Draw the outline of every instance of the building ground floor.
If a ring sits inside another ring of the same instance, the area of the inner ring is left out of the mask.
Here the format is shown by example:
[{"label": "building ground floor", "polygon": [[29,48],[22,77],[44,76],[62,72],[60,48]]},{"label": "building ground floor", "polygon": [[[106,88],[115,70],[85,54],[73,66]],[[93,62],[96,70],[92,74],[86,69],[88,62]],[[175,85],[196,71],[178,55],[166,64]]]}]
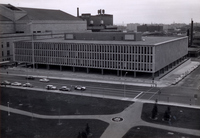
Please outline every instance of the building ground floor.
[{"label": "building ground floor", "polygon": [[[135,71],[125,70],[107,69],[95,68],[91,68],[75,66],[66,66],[60,65],[42,64],[37,64],[39,63],[34,64],[34,68],[40,69],[55,70],[65,71],[78,72],[88,73],[93,74],[110,75],[122,77],[126,77],[127,76],[135,78],[148,78],[153,80],[155,79],[159,79],[161,78],[172,70],[177,67],[183,63],[188,60],[187,56],[185,56],[181,58],[164,67],[159,70],[155,72],[143,72]],[[33,64],[31,63],[26,63],[25,66],[28,67],[33,67]]]},{"label": "building ground floor", "polygon": [[200,47],[189,47],[188,52],[188,57],[199,57],[200,55]]}]

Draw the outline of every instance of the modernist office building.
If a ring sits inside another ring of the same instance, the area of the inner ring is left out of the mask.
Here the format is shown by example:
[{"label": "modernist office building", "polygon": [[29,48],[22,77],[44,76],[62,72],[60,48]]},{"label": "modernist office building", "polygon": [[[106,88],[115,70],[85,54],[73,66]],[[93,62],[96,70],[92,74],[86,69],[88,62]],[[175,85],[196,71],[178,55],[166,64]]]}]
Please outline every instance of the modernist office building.
[{"label": "modernist office building", "polygon": [[120,72],[129,72],[134,74],[135,78],[139,72],[151,74],[153,78],[158,75],[178,64],[185,59],[188,52],[188,37],[142,37],[140,33],[94,33],[69,33],[65,34],[65,39],[38,40],[34,41],[23,41],[15,43],[15,49],[14,53],[15,61],[19,62],[32,63],[36,65],[36,69],[40,65],[46,65],[48,69],[53,65],[59,66],[61,70],[65,67],[70,67],[74,71],[79,68],[83,68],[87,70],[87,73],[94,69],[100,70],[103,75],[105,71],[117,72],[115,73],[120,76]]}]

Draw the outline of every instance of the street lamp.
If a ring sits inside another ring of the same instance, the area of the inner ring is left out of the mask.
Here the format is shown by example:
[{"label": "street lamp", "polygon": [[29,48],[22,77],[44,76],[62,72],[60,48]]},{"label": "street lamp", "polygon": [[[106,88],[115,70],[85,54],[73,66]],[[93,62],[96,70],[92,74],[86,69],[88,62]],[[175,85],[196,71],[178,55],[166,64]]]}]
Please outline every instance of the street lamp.
[{"label": "street lamp", "polygon": [[31,43],[32,47],[31,45],[32,49],[32,59],[33,69],[33,71],[35,67],[34,54],[34,40],[33,29],[32,24],[33,24],[32,20],[27,24],[30,25],[31,41]]},{"label": "street lamp", "polygon": [[[125,80],[124,83],[124,97],[126,97],[125,88]],[[124,79],[128,73],[127,71],[124,76]]]},{"label": "street lamp", "polygon": [[7,102],[8,106],[8,116],[10,116],[10,112],[9,103],[10,105],[9,101]]}]

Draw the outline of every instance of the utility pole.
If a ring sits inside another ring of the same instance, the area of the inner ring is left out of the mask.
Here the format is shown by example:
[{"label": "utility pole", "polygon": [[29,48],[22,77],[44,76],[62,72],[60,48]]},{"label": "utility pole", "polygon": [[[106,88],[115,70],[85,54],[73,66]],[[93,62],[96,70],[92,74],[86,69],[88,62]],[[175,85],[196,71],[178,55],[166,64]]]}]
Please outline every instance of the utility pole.
[{"label": "utility pole", "polygon": [[[126,97],[125,84],[125,79],[124,82],[124,97]],[[129,72],[125,72],[124,79],[128,73]]]}]

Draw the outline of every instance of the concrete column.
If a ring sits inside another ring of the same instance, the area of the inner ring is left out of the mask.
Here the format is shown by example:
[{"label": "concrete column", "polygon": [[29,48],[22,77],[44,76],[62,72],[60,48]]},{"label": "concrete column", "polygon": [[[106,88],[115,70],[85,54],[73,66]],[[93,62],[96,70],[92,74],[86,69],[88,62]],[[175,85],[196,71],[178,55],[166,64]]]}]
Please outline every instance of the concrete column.
[{"label": "concrete column", "polygon": [[62,71],[62,66],[60,64],[60,71]]},{"label": "concrete column", "polygon": [[101,73],[103,76],[104,74],[104,70],[102,68]]},{"label": "concrete column", "polygon": [[73,67],[73,72],[75,72],[75,67]]},{"label": "concrete column", "polygon": [[154,80],[155,76],[154,72],[153,74],[152,72],[152,80]]},{"label": "concrete column", "polygon": [[47,69],[49,70],[50,69],[50,65],[47,65]]},{"label": "concrete column", "polygon": [[160,69],[158,72],[158,77],[160,74]]},{"label": "concrete column", "polygon": [[121,75],[119,74],[119,70],[117,70],[117,76]]},{"label": "concrete column", "polygon": [[87,68],[87,73],[89,73],[89,68]]},{"label": "concrete column", "polygon": [[38,64],[36,64],[36,69],[38,69]]},{"label": "concrete column", "polygon": [[137,76],[136,72],[134,72],[134,78],[138,77]]}]

